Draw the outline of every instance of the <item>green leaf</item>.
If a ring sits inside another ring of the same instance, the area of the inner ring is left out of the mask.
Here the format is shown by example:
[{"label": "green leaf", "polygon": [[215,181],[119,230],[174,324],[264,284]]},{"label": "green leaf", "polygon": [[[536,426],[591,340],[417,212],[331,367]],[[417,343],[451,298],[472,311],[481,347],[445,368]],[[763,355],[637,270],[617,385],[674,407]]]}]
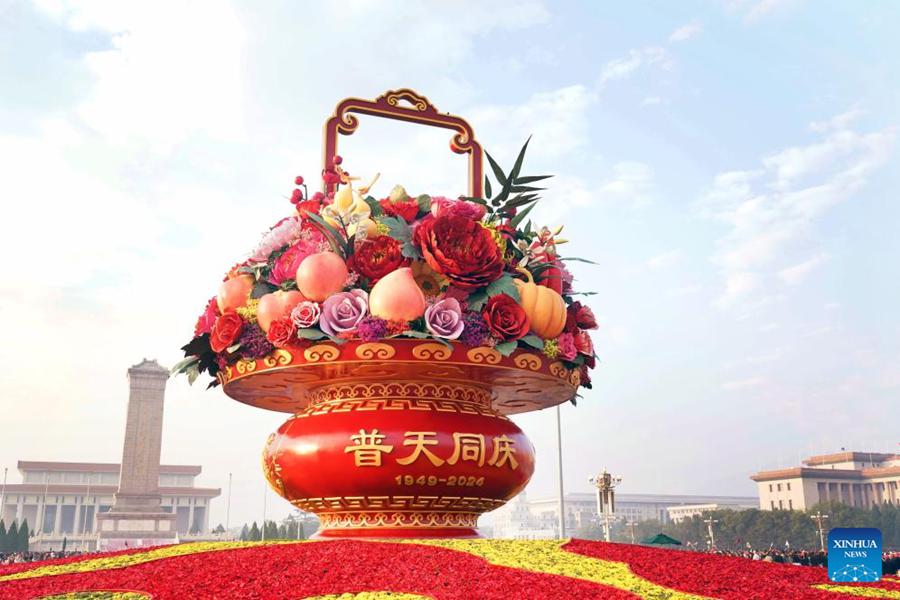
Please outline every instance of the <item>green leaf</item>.
[{"label": "green leaf", "polygon": [[284,291],[296,290],[297,286],[296,279],[287,279],[280,284],[279,288]]},{"label": "green leaf", "polygon": [[578,257],[561,257],[557,260],[566,261],[576,261],[596,265],[600,265],[597,262],[590,260]]},{"label": "green leaf", "polygon": [[487,159],[495,177],[500,184],[504,186],[507,184],[507,178],[503,171],[490,154],[485,150],[485,155]]},{"label": "green leaf", "polygon": [[543,191],[547,189],[545,188],[537,187],[522,185],[514,185],[511,187],[511,191],[517,193],[526,192],[530,192]]},{"label": "green leaf", "polygon": [[426,194],[421,194],[416,199],[420,213],[426,213],[430,212],[431,208],[431,197]]},{"label": "green leaf", "polygon": [[425,332],[412,330],[407,330],[402,333],[402,335],[413,338],[422,339],[431,337],[431,335]]},{"label": "green leaf", "polygon": [[297,330],[297,337],[301,339],[315,340],[319,340],[325,338],[326,334],[319,329],[310,327],[312,328],[303,328]]},{"label": "green leaf", "polygon": [[529,136],[521,149],[514,165],[510,173],[509,178],[514,181],[518,176],[521,169],[526,151],[532,136]]},{"label": "green leaf", "polygon": [[401,255],[407,258],[414,260],[419,260],[423,258],[423,256],[419,248],[413,243],[413,242],[409,241],[404,243],[401,248]]},{"label": "green leaf", "polygon": [[344,239],[343,235],[332,226],[324,220],[321,216],[309,211],[305,211],[308,217],[318,229],[324,233],[334,251],[345,258],[349,257],[353,252],[353,248],[349,241]]},{"label": "green leaf", "polygon": [[200,374],[199,370],[196,365],[194,365],[186,371],[187,376],[189,385],[192,385],[196,380]]},{"label": "green leaf", "polygon": [[509,356],[516,349],[517,345],[516,341],[510,341],[508,342],[503,342],[495,345],[494,349],[498,351],[501,355],[505,356]]},{"label": "green leaf", "polygon": [[525,344],[535,349],[543,351],[544,347],[544,342],[541,338],[534,334],[528,334],[519,340]]},{"label": "green leaf", "polygon": [[211,352],[209,341],[210,335],[206,333],[192,339],[190,342],[181,348],[185,353],[185,357],[198,356]]},{"label": "green leaf", "polygon": [[541,181],[553,177],[553,175],[541,175],[537,176],[528,176],[518,177],[512,182],[516,185],[521,185]]},{"label": "green leaf", "polygon": [[198,356],[190,356],[175,364],[170,370],[170,374],[178,374],[183,373],[191,367],[199,364],[200,360]]},{"label": "green leaf", "polygon": [[501,294],[506,294],[508,295],[518,302],[520,298],[518,290],[514,283],[514,279],[510,274],[506,273],[498,279],[490,283],[485,289],[489,298]]},{"label": "green leaf", "polygon": [[536,205],[536,201],[522,210],[518,212],[515,216],[510,219],[509,225],[515,229]]},{"label": "green leaf", "polygon": [[492,190],[489,178],[485,174],[484,181],[484,189],[486,198],[490,198],[492,195]]},{"label": "green leaf", "polygon": [[486,289],[481,289],[472,293],[471,293],[467,301],[468,310],[480,311],[486,302],[487,302],[488,296]]},{"label": "green leaf", "polygon": [[258,281],[254,286],[251,292],[250,297],[253,299],[257,299],[269,293],[276,291],[278,287],[265,281]]},{"label": "green leaf", "polygon": [[384,217],[379,220],[380,222],[387,226],[391,237],[401,242],[411,242],[412,238],[412,230],[409,225],[404,219],[397,217]]},{"label": "green leaf", "polygon": [[463,197],[464,200],[480,204],[486,206],[488,205],[488,201],[482,198],[472,197]]},{"label": "green leaf", "polygon": [[368,204],[372,218],[377,217],[383,214],[383,209],[378,200],[372,196],[368,196],[363,200]]}]

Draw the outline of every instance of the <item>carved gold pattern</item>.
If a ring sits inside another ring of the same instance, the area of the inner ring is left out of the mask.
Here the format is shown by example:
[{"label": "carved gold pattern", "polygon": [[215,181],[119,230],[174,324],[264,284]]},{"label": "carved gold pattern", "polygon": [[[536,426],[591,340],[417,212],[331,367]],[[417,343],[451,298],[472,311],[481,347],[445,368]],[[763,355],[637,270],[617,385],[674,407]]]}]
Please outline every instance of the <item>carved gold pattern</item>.
[{"label": "carved gold pattern", "polygon": [[358,358],[371,360],[382,359],[390,359],[397,353],[394,347],[388,344],[382,343],[365,343],[357,346],[355,353]]},{"label": "carved gold pattern", "polygon": [[493,510],[505,504],[506,500],[478,497],[396,495],[392,496],[355,496],[302,498],[291,501],[296,507],[308,512],[324,513],[332,513],[356,511],[363,512],[382,511],[387,512],[422,511],[477,513]]},{"label": "carved gold pattern", "polygon": [[487,390],[477,387],[458,384],[445,384],[426,382],[394,382],[359,383],[327,386],[316,390],[308,396],[309,405],[295,416],[300,418],[329,413],[342,413],[355,411],[398,410],[411,410],[483,415],[503,419],[507,417],[493,410],[491,394]]},{"label": "carved gold pattern", "polygon": [[541,358],[534,354],[527,353],[525,354],[520,354],[514,358],[514,362],[517,367],[534,371],[538,371],[541,367],[543,363]]},{"label": "carved gold pattern", "polygon": [[430,105],[429,99],[411,90],[406,89],[396,91],[392,90],[377,98],[376,101],[383,99],[391,106],[399,106],[400,100],[405,100],[411,104],[416,111],[425,112]]},{"label": "carved gold pattern", "polygon": [[494,365],[499,363],[503,356],[496,350],[492,348],[484,346],[473,348],[467,352],[467,357],[472,361],[476,363],[485,363]]},{"label": "carved gold pattern", "polygon": [[564,379],[568,377],[569,371],[565,368],[561,362],[557,361],[557,362],[552,363],[549,367],[550,372],[557,377]]},{"label": "carved gold pattern", "polygon": [[318,514],[322,529],[338,529],[383,528],[414,528],[418,529],[449,528],[477,528],[478,513],[409,512],[407,513],[389,512],[361,513],[347,512],[349,513],[322,513]]},{"label": "carved gold pattern", "polygon": [[339,357],[340,353],[339,349],[331,345],[323,344],[318,344],[304,350],[304,358],[310,362],[328,362],[336,360]]},{"label": "carved gold pattern", "polygon": [[452,354],[452,349],[441,343],[425,343],[414,346],[412,350],[412,355],[419,360],[434,360],[443,361],[449,359]]},{"label": "carved gold pattern", "polygon": [[290,364],[293,360],[293,355],[285,349],[275,349],[272,353],[263,359],[263,364],[268,367],[283,366]]},{"label": "carved gold pattern", "polygon": [[250,373],[255,371],[257,365],[255,360],[249,360],[239,359],[234,366],[236,371],[240,374]]}]

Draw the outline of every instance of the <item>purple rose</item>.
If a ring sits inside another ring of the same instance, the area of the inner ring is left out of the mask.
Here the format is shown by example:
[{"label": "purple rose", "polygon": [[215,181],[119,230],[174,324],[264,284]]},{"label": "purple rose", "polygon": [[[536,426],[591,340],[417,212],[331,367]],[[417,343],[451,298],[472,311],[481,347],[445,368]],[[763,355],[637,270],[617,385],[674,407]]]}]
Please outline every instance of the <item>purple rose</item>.
[{"label": "purple rose", "polygon": [[321,314],[319,318],[319,325],[322,331],[331,336],[336,336],[343,332],[353,330],[368,313],[368,295],[364,290],[355,289],[348,292],[339,292],[325,299],[321,307]]},{"label": "purple rose", "polygon": [[462,316],[462,309],[458,300],[454,298],[445,298],[426,308],[424,316],[426,327],[435,337],[450,339],[458,339],[464,328],[464,324]]}]

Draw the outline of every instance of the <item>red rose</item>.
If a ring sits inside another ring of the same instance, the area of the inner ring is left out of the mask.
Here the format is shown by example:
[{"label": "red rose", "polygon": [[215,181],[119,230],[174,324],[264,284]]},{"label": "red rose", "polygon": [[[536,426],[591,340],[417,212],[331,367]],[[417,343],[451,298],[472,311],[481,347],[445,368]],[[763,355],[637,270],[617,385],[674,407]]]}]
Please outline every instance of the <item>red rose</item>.
[{"label": "red rose", "polygon": [[594,351],[593,343],[589,333],[579,329],[574,335],[574,341],[577,352],[587,357],[586,362],[589,361],[593,364],[594,358],[593,359]]},{"label": "red rose", "polygon": [[296,340],[296,327],[289,316],[277,319],[271,322],[267,337],[268,341],[278,348],[283,348],[289,345]]},{"label": "red rose", "polygon": [[385,215],[402,218],[409,223],[413,222],[418,214],[419,208],[417,199],[410,199],[403,201],[391,201],[389,197],[379,202]]},{"label": "red rose", "polygon": [[498,294],[490,298],[482,310],[482,315],[488,326],[492,335],[502,341],[512,341],[521,338],[529,331],[530,325],[529,319],[522,307],[511,297],[505,294]]},{"label": "red rose", "polygon": [[350,260],[350,268],[360,275],[369,279],[371,284],[375,283],[381,278],[399,268],[409,265],[410,260],[402,255],[400,243],[390,236],[382,235],[365,240],[356,250]]},{"label": "red rose", "polygon": [[579,329],[595,329],[598,327],[595,316],[592,311],[588,306],[582,305],[579,301],[575,301],[567,307],[567,316],[565,328],[566,332],[574,333]]},{"label": "red rose", "polygon": [[198,319],[195,326],[194,336],[196,337],[206,333],[210,333],[219,314],[216,297],[212,297],[206,307],[204,312]]},{"label": "red rose", "polygon": [[479,222],[457,215],[444,215],[421,222],[415,230],[414,243],[421,249],[424,259],[436,271],[444,275],[457,287],[469,290],[484,286],[500,277],[503,269],[503,257],[489,230],[483,227]]},{"label": "red rose", "polygon": [[223,352],[237,340],[243,330],[244,322],[239,315],[233,312],[228,312],[218,317],[210,333],[210,346],[213,351],[218,352]]}]

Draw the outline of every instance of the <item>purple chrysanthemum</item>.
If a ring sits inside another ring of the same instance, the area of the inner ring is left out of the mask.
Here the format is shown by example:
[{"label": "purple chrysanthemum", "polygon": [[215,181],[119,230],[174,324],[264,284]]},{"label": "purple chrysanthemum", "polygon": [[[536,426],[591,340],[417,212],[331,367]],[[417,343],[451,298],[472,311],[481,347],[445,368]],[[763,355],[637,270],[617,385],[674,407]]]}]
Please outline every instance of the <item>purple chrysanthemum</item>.
[{"label": "purple chrysanthemum", "polygon": [[368,342],[376,341],[382,339],[386,336],[388,328],[387,323],[384,319],[370,315],[363,318],[358,324],[356,333],[361,340]]},{"label": "purple chrysanthemum", "polygon": [[245,325],[239,339],[240,347],[237,352],[243,359],[257,359],[265,356],[274,350],[274,345],[268,341],[266,334],[256,323]]},{"label": "purple chrysanthemum", "polygon": [[466,311],[463,315],[464,328],[458,339],[463,343],[469,346],[478,346],[483,345],[490,332],[486,322],[480,313],[475,311]]}]

